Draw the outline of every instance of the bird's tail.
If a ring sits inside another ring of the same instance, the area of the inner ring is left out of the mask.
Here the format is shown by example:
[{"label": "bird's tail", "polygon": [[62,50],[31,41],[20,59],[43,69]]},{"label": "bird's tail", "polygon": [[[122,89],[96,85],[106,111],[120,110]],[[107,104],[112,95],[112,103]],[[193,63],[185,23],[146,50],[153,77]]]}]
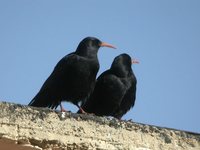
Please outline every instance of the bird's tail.
[{"label": "bird's tail", "polygon": [[60,101],[52,96],[51,93],[42,92],[40,91],[31,101],[28,105],[30,106],[39,107],[47,107],[52,109],[56,109],[60,102]]}]

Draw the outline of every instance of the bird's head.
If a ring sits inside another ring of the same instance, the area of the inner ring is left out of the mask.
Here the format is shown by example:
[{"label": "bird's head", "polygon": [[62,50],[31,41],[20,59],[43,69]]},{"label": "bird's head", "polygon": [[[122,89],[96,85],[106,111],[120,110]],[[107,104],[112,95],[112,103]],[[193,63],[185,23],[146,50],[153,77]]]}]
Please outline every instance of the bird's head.
[{"label": "bird's head", "polygon": [[98,39],[94,37],[87,37],[85,38],[80,42],[76,51],[81,55],[85,56],[96,55],[100,47],[107,47],[116,49],[115,48],[115,47],[110,44],[103,42]]},{"label": "bird's head", "polygon": [[133,59],[131,59],[131,58],[128,54],[124,53],[122,54],[121,54],[116,57],[115,58],[111,66],[111,70],[112,70],[120,76],[127,76],[131,71],[132,73],[132,69],[131,67],[133,63],[140,63],[137,60]]}]

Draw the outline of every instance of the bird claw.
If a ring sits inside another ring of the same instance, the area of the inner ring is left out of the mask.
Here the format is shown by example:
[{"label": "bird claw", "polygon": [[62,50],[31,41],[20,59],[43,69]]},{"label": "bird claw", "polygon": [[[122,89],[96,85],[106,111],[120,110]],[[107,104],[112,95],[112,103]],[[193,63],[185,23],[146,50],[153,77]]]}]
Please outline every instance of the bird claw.
[{"label": "bird claw", "polygon": [[64,108],[60,102],[60,108],[61,110],[59,111],[64,112],[71,112],[69,111],[68,111],[65,109]]},{"label": "bird claw", "polygon": [[62,110],[61,108],[61,112],[71,112],[69,111],[68,111],[63,108]]}]

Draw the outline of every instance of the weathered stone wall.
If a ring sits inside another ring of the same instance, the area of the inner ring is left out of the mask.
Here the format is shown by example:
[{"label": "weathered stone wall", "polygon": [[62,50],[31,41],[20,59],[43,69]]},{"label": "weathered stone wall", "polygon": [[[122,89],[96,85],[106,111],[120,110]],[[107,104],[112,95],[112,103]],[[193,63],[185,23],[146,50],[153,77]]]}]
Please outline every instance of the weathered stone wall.
[{"label": "weathered stone wall", "polygon": [[56,150],[67,149],[71,150],[75,149],[86,150],[90,149],[105,150],[117,150],[119,149],[124,150],[128,149],[133,150],[200,150],[200,134],[193,133],[158,127],[141,124],[130,122],[120,121],[103,117],[98,117],[91,115],[55,112],[49,109],[40,108],[36,108],[3,102],[0,102],[0,150],[6,149],[9,145],[21,150],[24,149],[54,149]]}]

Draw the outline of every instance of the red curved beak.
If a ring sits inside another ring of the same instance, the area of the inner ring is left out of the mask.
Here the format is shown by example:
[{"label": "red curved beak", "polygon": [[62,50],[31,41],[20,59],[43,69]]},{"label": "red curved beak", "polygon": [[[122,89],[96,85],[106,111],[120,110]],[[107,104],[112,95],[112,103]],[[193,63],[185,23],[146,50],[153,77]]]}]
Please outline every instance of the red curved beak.
[{"label": "red curved beak", "polygon": [[105,42],[102,42],[100,45],[100,47],[107,47],[111,48],[116,49],[116,47],[112,45]]}]

